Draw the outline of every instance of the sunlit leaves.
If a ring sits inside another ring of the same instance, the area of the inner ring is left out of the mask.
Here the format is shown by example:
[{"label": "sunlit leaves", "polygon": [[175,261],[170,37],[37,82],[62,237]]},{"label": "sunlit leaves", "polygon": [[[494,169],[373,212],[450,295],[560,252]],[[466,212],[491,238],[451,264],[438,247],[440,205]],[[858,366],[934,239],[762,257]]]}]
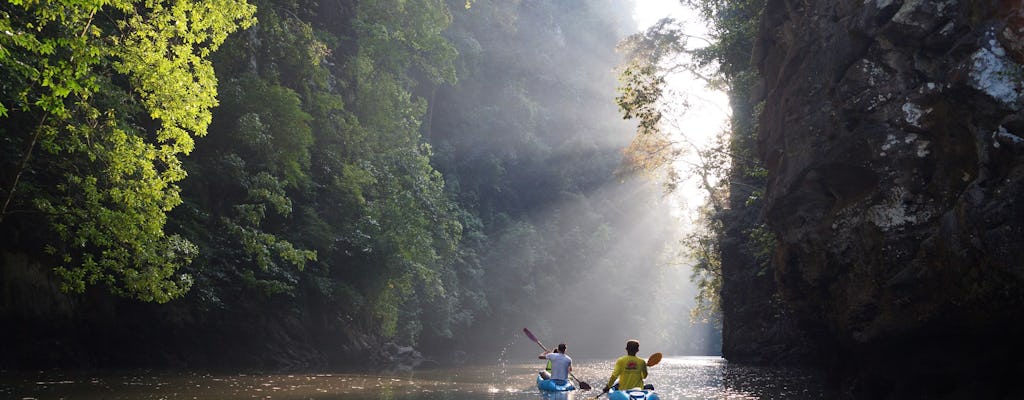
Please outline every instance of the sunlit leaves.
[{"label": "sunlit leaves", "polygon": [[[701,213],[701,225],[684,240],[695,263],[692,279],[698,286],[697,305],[693,318],[714,317],[720,306],[719,300],[722,281],[719,243],[726,235],[724,221],[737,205],[730,202],[729,194],[739,192],[757,192],[758,171],[763,171],[755,157],[752,125],[740,109],[734,112],[731,131],[719,134],[714,142],[705,147],[695,146],[687,140],[686,127],[673,125],[666,110],[666,76],[683,70],[714,88],[728,91],[733,98],[746,99],[757,80],[756,72],[750,63],[750,52],[764,0],[687,0],[687,4],[696,9],[710,22],[711,38],[697,38],[686,35],[681,26],[668,19],[662,20],[643,33],[632,36],[618,47],[627,55],[627,63],[620,73],[620,94],[617,100],[623,116],[637,121],[637,136],[626,152],[624,164],[629,171],[665,171],[667,189],[675,190],[684,173],[694,176],[700,188],[706,192],[708,201]],[[762,229],[748,237],[761,243],[767,240]],[[692,161],[686,161],[685,172],[681,172],[683,150],[690,151]],[[765,245],[759,245],[754,258],[763,259]],[[696,47],[689,45],[691,38],[705,42]]]},{"label": "sunlit leaves", "polygon": [[32,205],[50,221],[56,241],[50,247],[63,261],[56,271],[67,291],[80,292],[92,284],[105,283],[116,293],[145,300],[163,302],[181,295],[191,284],[191,278],[174,272],[195,257],[196,247],[180,237],[164,235],[165,213],[181,202],[175,183],[186,176],[177,157],[192,150],[192,136],[205,135],[211,108],[216,105],[214,76],[206,58],[230,32],[251,23],[252,7],[241,1],[190,2],[126,1],[69,1],[15,2],[0,7],[3,15],[0,58],[5,84],[2,114],[23,153],[3,155],[22,159],[12,181],[5,182],[7,198],[0,218],[7,217],[9,208]]},{"label": "sunlit leaves", "polygon": [[243,0],[181,1],[166,3],[149,0],[137,6],[146,11],[131,15],[117,27],[128,34],[114,42],[119,45],[117,70],[131,77],[135,89],[152,118],[163,121],[157,137],[161,143],[174,149],[170,154],[190,152],[194,146],[190,134],[204,136],[211,119],[211,108],[216,105],[216,81],[212,66],[206,57],[226,39],[228,34],[236,29],[252,25],[254,8]]},{"label": "sunlit leaves", "polygon": [[646,134],[657,133],[662,116],[658,103],[661,99],[665,83],[664,78],[657,73],[656,67],[649,65],[632,65],[620,73],[622,84],[619,89],[619,95],[616,100],[622,110],[624,118],[637,120],[641,130],[639,134]]},{"label": "sunlit leaves", "polygon": [[[634,35],[621,42],[618,49],[626,55],[626,62],[619,72],[619,84],[616,100],[623,118],[636,121],[637,127],[636,137],[624,152],[624,172],[659,172],[671,174],[673,163],[681,152],[676,142],[668,136],[672,133],[663,128],[667,68],[671,68],[675,58],[680,57],[685,48],[685,38],[671,20],[667,19],[661,21],[646,32]],[[674,187],[675,183],[670,181],[668,187]]]},{"label": "sunlit leaves", "polygon": [[642,64],[631,64],[620,73],[621,86],[618,88],[619,94],[616,99],[624,118],[636,120],[637,124],[637,133],[630,145],[624,152],[623,166],[630,172],[653,172],[671,165],[680,151],[675,144],[661,128],[663,115],[660,105],[665,82],[655,66]]}]

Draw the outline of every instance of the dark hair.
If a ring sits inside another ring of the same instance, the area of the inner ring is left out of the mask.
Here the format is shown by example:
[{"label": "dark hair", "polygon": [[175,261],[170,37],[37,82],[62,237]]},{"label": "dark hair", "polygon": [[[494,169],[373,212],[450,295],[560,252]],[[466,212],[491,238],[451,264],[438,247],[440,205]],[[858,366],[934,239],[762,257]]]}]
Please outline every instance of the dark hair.
[{"label": "dark hair", "polygon": [[639,341],[635,339],[631,339],[627,341],[626,346],[626,350],[629,355],[634,355],[638,352],[639,348]]},{"label": "dark hair", "polygon": [[560,353],[565,353],[566,347],[567,346],[563,343],[562,343],[557,346],[559,354]]}]

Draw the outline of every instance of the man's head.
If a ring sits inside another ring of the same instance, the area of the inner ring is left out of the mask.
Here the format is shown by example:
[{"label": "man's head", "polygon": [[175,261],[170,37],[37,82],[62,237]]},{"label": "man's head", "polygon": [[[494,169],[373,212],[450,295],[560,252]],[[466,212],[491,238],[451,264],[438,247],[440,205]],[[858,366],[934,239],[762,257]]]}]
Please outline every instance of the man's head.
[{"label": "man's head", "polygon": [[557,352],[562,353],[564,354],[566,350],[566,345],[563,343],[562,343],[557,346]]},{"label": "man's head", "polygon": [[631,339],[626,342],[626,350],[628,355],[635,356],[637,353],[639,349],[639,341],[635,339]]}]

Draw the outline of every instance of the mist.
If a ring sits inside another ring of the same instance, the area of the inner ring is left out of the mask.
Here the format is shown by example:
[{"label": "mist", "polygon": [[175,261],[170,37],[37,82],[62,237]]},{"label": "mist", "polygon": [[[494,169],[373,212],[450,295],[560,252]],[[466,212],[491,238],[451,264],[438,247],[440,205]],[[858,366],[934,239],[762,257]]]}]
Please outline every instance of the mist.
[{"label": "mist", "polygon": [[[464,63],[459,85],[439,89],[428,136],[438,151],[434,161],[462,203],[479,215],[482,233],[491,241],[478,251],[488,304],[461,341],[483,356],[506,352],[511,344],[514,356],[532,357],[540,350],[522,337],[521,329],[528,326],[549,348],[564,342],[573,356],[588,358],[622,355],[626,339],[640,339],[642,352],[688,355],[717,355],[721,337],[714,325],[690,322],[696,289],[690,279],[690,263],[681,244],[690,216],[653,175],[621,173],[622,152],[636,133],[635,122],[623,120],[616,105],[616,71],[623,59],[614,49],[621,40],[641,29],[631,17],[637,4],[625,1],[603,1],[584,4],[478,3],[466,11],[458,11],[448,34],[459,47]],[[485,36],[474,32],[498,12],[508,21],[489,27]]]},{"label": "mist", "polygon": [[[540,272],[558,284],[537,295],[545,308],[535,311],[535,333],[571,345],[570,353],[584,357],[610,357],[622,354],[626,339],[638,339],[645,354],[656,352],[678,355],[718,355],[715,329],[708,325],[689,321],[696,289],[689,279],[690,266],[680,242],[683,232],[682,222],[673,216],[672,204],[657,184],[642,177],[635,177],[622,182],[613,182],[588,195],[584,201],[597,204],[604,212],[598,216],[572,211],[588,209],[562,203],[537,218],[553,222],[549,229],[563,229],[567,226],[583,229],[600,219],[599,227],[607,236],[603,245],[588,250],[596,253],[583,257],[567,257],[557,268],[576,272],[560,275],[557,270]],[[568,255],[579,249],[555,249]]]}]

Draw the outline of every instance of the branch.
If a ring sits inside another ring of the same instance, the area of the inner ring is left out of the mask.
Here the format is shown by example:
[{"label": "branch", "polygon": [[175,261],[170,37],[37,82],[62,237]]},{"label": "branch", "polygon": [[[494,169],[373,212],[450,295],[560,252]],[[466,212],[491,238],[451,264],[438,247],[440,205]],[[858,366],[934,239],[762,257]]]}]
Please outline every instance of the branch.
[{"label": "branch", "polygon": [[8,208],[14,196],[20,177],[25,170],[34,148],[42,132],[42,127],[48,116],[48,114],[44,114],[39,123],[35,133],[20,163],[9,192],[0,211],[0,223],[2,223]]}]

